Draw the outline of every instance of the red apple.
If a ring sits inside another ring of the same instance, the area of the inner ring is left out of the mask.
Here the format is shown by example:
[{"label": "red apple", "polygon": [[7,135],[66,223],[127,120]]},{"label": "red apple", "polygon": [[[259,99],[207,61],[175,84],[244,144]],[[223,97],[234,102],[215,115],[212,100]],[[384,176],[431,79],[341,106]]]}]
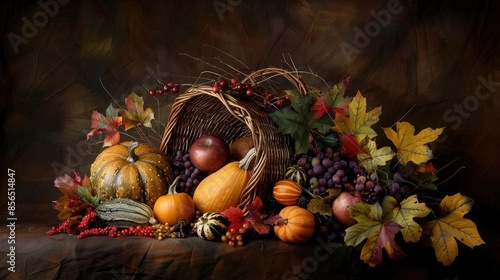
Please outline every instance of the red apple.
[{"label": "red apple", "polygon": [[333,201],[332,206],[332,210],[334,218],[339,222],[344,225],[348,227],[354,225],[357,221],[350,216],[349,211],[349,206],[357,203],[362,201],[362,196],[360,192],[356,191],[353,192],[349,191],[344,191]]},{"label": "red apple", "polygon": [[213,172],[218,170],[228,162],[230,155],[230,151],[229,146],[225,140],[220,137],[215,135],[208,134],[200,137],[192,144],[189,150],[189,154],[191,163],[197,168],[202,171],[209,172]]}]

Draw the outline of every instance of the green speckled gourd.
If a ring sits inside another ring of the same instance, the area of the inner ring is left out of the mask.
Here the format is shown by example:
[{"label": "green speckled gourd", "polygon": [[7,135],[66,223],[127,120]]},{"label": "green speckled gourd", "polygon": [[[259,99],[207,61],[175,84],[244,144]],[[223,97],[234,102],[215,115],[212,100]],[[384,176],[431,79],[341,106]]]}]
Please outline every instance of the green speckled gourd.
[{"label": "green speckled gourd", "polygon": [[156,200],[166,192],[167,188],[173,181],[173,173],[167,157],[153,146],[136,142],[124,142],[108,148],[101,152],[91,166],[90,172],[91,190],[98,196],[101,201],[105,201],[115,198],[126,198],[147,204],[148,206],[153,207]]},{"label": "green speckled gourd", "polygon": [[194,226],[194,228],[198,236],[203,239],[213,241],[220,241],[222,236],[226,234],[227,228],[230,223],[227,217],[219,213],[213,212],[206,212],[198,219]]}]

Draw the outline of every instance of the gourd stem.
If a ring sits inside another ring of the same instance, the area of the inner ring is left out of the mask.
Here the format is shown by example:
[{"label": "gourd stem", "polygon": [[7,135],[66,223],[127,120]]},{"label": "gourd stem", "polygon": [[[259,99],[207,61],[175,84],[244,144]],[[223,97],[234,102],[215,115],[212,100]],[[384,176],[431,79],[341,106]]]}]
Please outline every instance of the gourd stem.
[{"label": "gourd stem", "polygon": [[175,178],[173,182],[169,187],[168,190],[168,194],[177,194],[177,193],[176,189],[180,179],[181,179],[182,176],[179,176]]},{"label": "gourd stem", "polygon": [[252,147],[247,153],[244,158],[239,161],[239,168],[241,169],[248,170],[253,160],[256,156],[256,151],[255,147]]},{"label": "gourd stem", "polygon": [[134,163],[138,158],[139,157],[135,154],[135,150],[139,145],[139,143],[137,142],[130,142],[129,146],[128,147],[128,155],[126,160],[129,162]]}]

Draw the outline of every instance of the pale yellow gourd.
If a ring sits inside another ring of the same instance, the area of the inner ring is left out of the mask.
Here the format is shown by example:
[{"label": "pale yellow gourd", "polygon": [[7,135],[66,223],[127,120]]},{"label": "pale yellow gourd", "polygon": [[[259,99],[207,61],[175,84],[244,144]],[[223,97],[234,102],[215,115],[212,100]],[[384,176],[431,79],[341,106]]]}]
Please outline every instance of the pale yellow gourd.
[{"label": "pale yellow gourd", "polygon": [[251,168],[252,162],[256,155],[255,148],[251,148],[242,160],[230,162],[218,170],[204,178],[196,188],[193,197],[196,209],[203,213],[212,212],[220,212],[225,210],[232,206],[237,207],[241,201],[241,195],[252,175],[253,171]]}]

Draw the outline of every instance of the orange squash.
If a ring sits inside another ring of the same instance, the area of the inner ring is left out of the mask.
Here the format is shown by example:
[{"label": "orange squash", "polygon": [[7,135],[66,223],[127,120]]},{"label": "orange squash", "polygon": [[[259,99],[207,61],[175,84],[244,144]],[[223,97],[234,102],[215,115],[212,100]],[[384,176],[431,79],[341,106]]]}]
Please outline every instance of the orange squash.
[{"label": "orange squash", "polygon": [[193,199],[186,193],[177,193],[176,190],[180,177],[177,177],[174,182],[169,188],[168,193],[164,195],[159,197],[156,201],[153,208],[153,212],[156,220],[163,224],[168,223],[168,225],[172,226],[176,224],[181,220],[185,220],[189,222],[194,218],[195,212],[195,208]]},{"label": "orange squash", "polygon": [[309,211],[299,206],[293,205],[295,206],[287,206],[282,209],[279,214],[283,220],[277,223],[274,227],[274,231],[276,236],[281,240],[285,242],[292,243],[302,243],[308,241],[314,234],[315,222],[314,215]]},{"label": "orange squash", "polygon": [[286,179],[284,179],[275,183],[273,190],[273,196],[277,202],[283,205],[288,206],[295,205],[299,199],[302,193],[302,190],[298,183],[294,181]]},{"label": "orange squash", "polygon": [[251,164],[255,156],[255,148],[252,148],[242,160],[230,162],[215,172],[209,175],[201,181],[194,191],[193,198],[196,209],[203,213],[212,212],[220,212],[225,210],[232,206],[237,206],[241,201],[241,195],[252,175],[253,171],[251,168]]}]

